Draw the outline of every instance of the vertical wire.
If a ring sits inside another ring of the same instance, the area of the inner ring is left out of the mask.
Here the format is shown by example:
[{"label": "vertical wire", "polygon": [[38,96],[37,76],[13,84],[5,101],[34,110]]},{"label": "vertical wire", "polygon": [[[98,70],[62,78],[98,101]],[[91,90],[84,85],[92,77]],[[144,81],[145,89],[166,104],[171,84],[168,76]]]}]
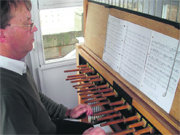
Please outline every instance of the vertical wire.
[{"label": "vertical wire", "polygon": [[172,0],[170,0],[170,6],[169,11],[168,20],[170,20],[171,12],[172,4]]},{"label": "vertical wire", "polygon": [[132,0],[132,3],[131,10],[135,9],[134,8],[134,0]]},{"label": "vertical wire", "polygon": [[162,5],[161,14],[161,18],[163,18],[163,12],[164,0],[162,0]]},{"label": "vertical wire", "polygon": [[177,23],[179,19],[180,9],[180,2],[179,0],[178,4],[176,17],[176,21]]},{"label": "vertical wire", "polygon": [[144,0],[143,0],[142,5],[142,11],[144,14]]},{"label": "vertical wire", "polygon": [[119,0],[119,7],[121,7],[121,0]]},{"label": "vertical wire", "polygon": [[139,11],[139,0],[137,0],[137,11]]},{"label": "vertical wire", "polygon": [[150,14],[150,0],[148,0],[148,14]]},{"label": "vertical wire", "polygon": [[127,0],[127,9],[129,9],[129,0]]},{"label": "vertical wire", "polygon": [[155,0],[155,5],[154,12],[154,16],[156,16],[157,6],[157,0]]}]

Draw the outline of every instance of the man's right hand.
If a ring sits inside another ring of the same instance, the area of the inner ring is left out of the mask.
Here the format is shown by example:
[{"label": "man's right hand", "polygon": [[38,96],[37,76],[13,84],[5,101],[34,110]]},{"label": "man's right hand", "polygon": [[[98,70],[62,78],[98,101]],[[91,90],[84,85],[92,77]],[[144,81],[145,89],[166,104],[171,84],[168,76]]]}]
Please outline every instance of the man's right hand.
[{"label": "man's right hand", "polygon": [[96,128],[90,128],[84,131],[83,134],[84,135],[106,135],[105,131],[103,129],[99,127],[94,127]]}]

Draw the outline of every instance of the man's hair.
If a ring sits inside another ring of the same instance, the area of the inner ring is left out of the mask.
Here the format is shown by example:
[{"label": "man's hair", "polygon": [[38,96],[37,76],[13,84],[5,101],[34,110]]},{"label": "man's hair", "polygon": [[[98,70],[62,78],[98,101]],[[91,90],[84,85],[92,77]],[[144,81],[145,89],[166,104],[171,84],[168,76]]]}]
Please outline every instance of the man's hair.
[{"label": "man's hair", "polygon": [[23,3],[24,3],[26,7],[30,12],[31,8],[31,1],[29,0],[0,0],[0,27],[1,29],[5,29],[5,28],[8,24],[8,23],[12,17],[11,14],[11,8],[14,6],[16,9],[18,6],[18,4]]}]

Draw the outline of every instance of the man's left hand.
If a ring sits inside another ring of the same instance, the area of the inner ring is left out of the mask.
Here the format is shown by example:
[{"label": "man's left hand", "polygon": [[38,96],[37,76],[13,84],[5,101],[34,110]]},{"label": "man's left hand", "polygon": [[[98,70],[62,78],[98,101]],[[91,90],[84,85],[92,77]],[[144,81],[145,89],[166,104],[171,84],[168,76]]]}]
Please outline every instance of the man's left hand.
[{"label": "man's left hand", "polygon": [[93,114],[92,108],[88,105],[84,104],[81,104],[77,106],[73,109],[67,111],[66,115],[70,117],[71,118],[77,118],[84,114],[84,113],[88,116]]}]

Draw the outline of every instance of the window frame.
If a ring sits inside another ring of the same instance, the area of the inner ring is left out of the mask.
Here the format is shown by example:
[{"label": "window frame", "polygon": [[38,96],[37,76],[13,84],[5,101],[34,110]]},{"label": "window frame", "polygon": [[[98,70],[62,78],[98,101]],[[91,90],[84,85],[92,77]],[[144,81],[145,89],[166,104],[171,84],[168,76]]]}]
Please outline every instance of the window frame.
[{"label": "window frame", "polygon": [[75,58],[69,59],[65,59],[61,58],[49,61],[47,60],[46,62],[45,57],[44,51],[43,38],[41,33],[40,16],[40,10],[47,9],[59,8],[72,7],[79,6],[83,6],[83,0],[31,0],[32,4],[32,9],[31,13],[32,15],[32,19],[34,22],[38,30],[34,35],[35,37],[35,41],[34,43],[35,45],[32,52],[32,55],[37,58],[36,62],[41,68],[41,66],[53,63],[57,63],[61,62],[64,63],[64,61],[70,62],[74,63]]}]

